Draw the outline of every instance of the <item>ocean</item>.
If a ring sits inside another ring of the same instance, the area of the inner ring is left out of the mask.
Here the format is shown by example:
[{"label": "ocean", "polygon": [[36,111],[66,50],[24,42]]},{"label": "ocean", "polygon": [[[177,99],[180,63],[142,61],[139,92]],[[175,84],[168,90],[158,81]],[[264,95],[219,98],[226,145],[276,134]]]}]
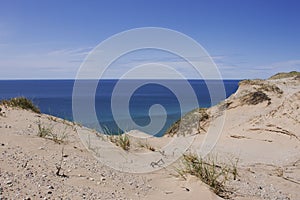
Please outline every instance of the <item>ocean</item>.
[{"label": "ocean", "polygon": [[[0,99],[7,99],[19,96],[23,96],[30,99],[40,108],[41,112],[59,117],[68,120],[73,121],[72,104],[72,96],[74,80],[0,80]],[[129,108],[120,108],[118,111],[120,115],[128,109],[131,117],[134,122],[140,126],[145,126],[149,124],[151,120],[149,116],[149,108],[155,104],[159,104],[163,106],[166,111],[167,115],[166,121],[162,129],[155,135],[161,136],[169,127],[186,113],[197,107],[186,105],[182,108],[175,94],[167,88],[161,85],[150,82],[138,88],[137,88],[130,98]],[[94,96],[97,121],[87,118],[78,122],[90,128],[98,127],[94,124],[99,122],[102,129],[108,129],[111,133],[120,133],[119,127],[115,121],[112,112],[111,105],[111,101],[114,88],[119,80],[100,80],[96,92]],[[232,94],[237,90],[239,80],[209,80],[206,82],[203,80],[190,80],[188,81],[195,93],[198,101],[198,107],[209,107],[216,103],[211,102],[210,94],[206,83],[208,82],[213,85],[224,83],[226,94],[226,98]],[[182,80],[165,80],[174,87],[180,88],[182,84]],[[126,80],[125,85],[136,84],[138,80]],[[116,94],[119,99],[125,98],[127,94],[121,92]],[[224,100],[224,96],[217,97],[218,101]],[[187,95],[183,89],[181,95]],[[156,117],[160,117],[160,113],[156,113]],[[125,123],[129,119],[123,119]]]}]

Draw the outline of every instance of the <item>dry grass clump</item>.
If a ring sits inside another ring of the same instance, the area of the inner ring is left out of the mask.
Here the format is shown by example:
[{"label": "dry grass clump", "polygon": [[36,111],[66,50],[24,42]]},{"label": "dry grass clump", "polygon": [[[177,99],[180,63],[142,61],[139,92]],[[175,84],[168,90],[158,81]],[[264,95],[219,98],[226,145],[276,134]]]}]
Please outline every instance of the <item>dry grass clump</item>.
[{"label": "dry grass clump", "polygon": [[140,142],[138,143],[139,147],[147,149],[151,151],[155,151],[156,150],[153,146],[149,145],[151,144],[145,143]]},{"label": "dry grass clump", "polygon": [[12,98],[8,100],[2,100],[0,103],[1,104],[5,106],[17,107],[20,108],[28,110],[32,110],[33,112],[40,113],[40,111],[38,107],[34,105],[32,101],[24,97],[15,97],[17,98]]},{"label": "dry grass clump", "polygon": [[252,92],[247,94],[243,96],[240,100],[242,104],[255,105],[256,105],[265,101],[268,101],[268,104],[272,103],[271,102],[271,98],[267,97],[269,96],[264,93],[265,92],[259,91],[255,91],[257,92]]},{"label": "dry grass clump", "polygon": [[284,73],[286,72],[280,73],[278,73],[274,75],[269,78],[271,80],[277,79],[288,78],[293,77],[300,76],[300,72],[294,71],[290,71],[292,72]]},{"label": "dry grass clump", "polygon": [[280,88],[275,85],[271,84],[263,84],[259,89],[258,87],[258,91],[275,92],[273,93],[279,94],[283,94],[283,92]]},{"label": "dry grass clump", "polygon": [[226,164],[222,166],[217,163],[217,158],[210,156],[205,159],[197,156],[193,154],[187,154],[183,156],[183,161],[182,159],[183,166],[181,169],[177,169],[177,172],[184,178],[186,174],[190,174],[195,176],[208,185],[209,185],[212,190],[219,196],[224,198],[228,198],[231,193],[226,186],[226,182],[231,178],[235,180],[238,174],[237,169],[238,159],[236,162],[232,162],[232,166],[226,165]]},{"label": "dry grass clump", "polygon": [[128,136],[124,133],[123,134],[115,135],[110,135],[109,138],[110,141],[123,149],[123,150],[128,151],[130,148],[130,141]]},{"label": "dry grass clump", "polygon": [[218,110],[221,112],[227,110],[233,102],[231,101],[223,101],[225,102],[221,102],[219,105]]},{"label": "dry grass clump", "polygon": [[283,92],[280,88],[275,85],[271,83],[267,83],[266,81],[260,79],[256,79],[254,80],[244,80],[240,82],[239,81],[239,86],[244,85],[258,86],[258,88],[254,88],[258,91],[273,92],[280,95],[281,94],[283,94]]},{"label": "dry grass clump", "polygon": [[62,134],[59,134],[53,133],[53,127],[45,126],[40,123],[42,122],[38,122],[38,134],[36,134],[40,137],[54,141],[56,143],[60,144],[64,143],[67,137],[65,130]]},{"label": "dry grass clump", "polygon": [[[190,133],[193,128],[195,128],[200,134],[200,130],[204,130],[202,127],[208,120],[210,117],[208,113],[207,112],[207,108],[198,108],[191,111],[177,121],[172,125],[170,127],[165,133],[164,135],[170,136],[179,135],[186,135]],[[180,130],[179,130],[181,127],[181,133]]]},{"label": "dry grass clump", "polygon": [[244,85],[261,85],[264,81],[265,80],[259,79],[255,79],[251,80],[249,79],[245,79],[247,80],[243,80],[238,83],[239,86]]},{"label": "dry grass clump", "polygon": [[296,80],[300,80],[300,74],[298,75],[293,79]]}]

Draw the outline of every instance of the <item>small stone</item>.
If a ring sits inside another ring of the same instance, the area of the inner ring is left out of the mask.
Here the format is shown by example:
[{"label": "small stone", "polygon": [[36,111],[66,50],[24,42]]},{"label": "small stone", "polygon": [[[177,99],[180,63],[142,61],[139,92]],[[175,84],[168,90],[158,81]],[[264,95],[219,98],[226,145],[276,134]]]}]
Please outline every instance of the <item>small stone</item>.
[{"label": "small stone", "polygon": [[50,185],[49,184],[48,189],[54,189],[54,187]]},{"label": "small stone", "polygon": [[258,189],[262,190],[263,189],[260,185],[258,188]]},{"label": "small stone", "polygon": [[101,177],[101,181],[105,181],[107,179],[105,177]]},{"label": "small stone", "polygon": [[94,181],[94,178],[89,178],[90,181]]},{"label": "small stone", "polygon": [[47,177],[47,175],[43,174],[42,176],[43,178]]},{"label": "small stone", "polygon": [[6,183],[7,185],[11,185],[12,183],[11,179],[10,181],[9,179]]},{"label": "small stone", "polygon": [[52,194],[52,191],[49,191],[46,193],[51,194]]},{"label": "small stone", "polygon": [[78,174],[78,177],[84,177],[80,174]]}]

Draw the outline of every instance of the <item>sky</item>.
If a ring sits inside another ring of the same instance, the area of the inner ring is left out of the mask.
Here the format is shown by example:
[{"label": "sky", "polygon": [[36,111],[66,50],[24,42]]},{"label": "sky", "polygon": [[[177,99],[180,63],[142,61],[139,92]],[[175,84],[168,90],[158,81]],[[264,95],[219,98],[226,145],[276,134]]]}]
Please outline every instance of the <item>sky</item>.
[{"label": "sky", "polygon": [[[146,27],[159,27],[171,29],[182,33],[194,39],[206,50],[213,59],[224,79],[266,78],[278,72],[300,70],[300,1],[295,0],[162,0],[53,0],[0,0],[0,79],[74,79],[82,63],[89,52],[101,42],[115,34],[131,29]],[[147,62],[153,58],[160,57],[156,54],[147,51],[138,53],[134,56],[128,56],[123,63],[119,60],[115,69],[136,64],[136,61]],[[168,63],[168,58],[165,54],[161,54],[161,61]],[[181,69],[186,69],[183,64]]]}]

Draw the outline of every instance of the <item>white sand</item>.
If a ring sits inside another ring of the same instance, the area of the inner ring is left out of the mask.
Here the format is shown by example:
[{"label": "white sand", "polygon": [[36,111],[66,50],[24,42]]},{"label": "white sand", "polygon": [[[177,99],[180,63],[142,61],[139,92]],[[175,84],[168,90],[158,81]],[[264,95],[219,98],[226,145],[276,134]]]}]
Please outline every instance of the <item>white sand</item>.
[{"label": "white sand", "polygon": [[[96,159],[88,148],[93,149],[95,143],[100,142],[102,157],[110,157],[113,152],[103,149],[106,144],[115,145],[104,139],[94,140],[95,131],[80,126],[51,116],[13,108],[6,108],[1,105],[3,116],[0,116],[0,197],[11,199],[23,199],[27,198],[36,199],[146,199],[222,199],[217,196],[203,183],[193,176],[188,176],[187,181],[177,177],[174,167],[178,166],[178,162],[158,171],[143,174],[125,173],[113,169]],[[282,90],[283,95],[272,91],[262,91],[270,98],[271,105],[266,100],[253,106],[240,102],[244,95],[260,90],[261,85],[245,83],[241,85],[236,93],[226,100],[230,104],[224,112],[220,112],[222,104],[216,106],[209,109],[210,119],[202,127],[206,130],[215,125],[221,118],[225,116],[224,126],[219,139],[213,149],[212,153],[218,156],[223,163],[238,158],[238,179],[229,181],[228,185],[232,190],[231,199],[300,199],[300,81],[289,78],[285,79],[264,81],[264,84],[273,84]],[[114,147],[115,153],[125,154],[127,158],[131,158],[140,153],[153,153],[148,147],[153,147],[156,154],[161,154],[159,150],[175,138],[170,137],[139,139],[134,137],[146,136],[141,133],[137,134],[133,131],[129,137],[131,142],[130,151],[124,152],[120,147]],[[38,123],[51,128],[53,133],[67,135],[66,142],[61,144],[37,136],[38,130]],[[196,139],[191,148],[193,152],[199,150],[208,133],[197,134]],[[67,177],[56,176],[57,168],[61,162],[61,169],[59,174]],[[191,127],[191,136],[198,129]],[[114,156],[113,162],[119,162]],[[141,143],[149,145],[142,147]]]}]

